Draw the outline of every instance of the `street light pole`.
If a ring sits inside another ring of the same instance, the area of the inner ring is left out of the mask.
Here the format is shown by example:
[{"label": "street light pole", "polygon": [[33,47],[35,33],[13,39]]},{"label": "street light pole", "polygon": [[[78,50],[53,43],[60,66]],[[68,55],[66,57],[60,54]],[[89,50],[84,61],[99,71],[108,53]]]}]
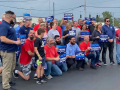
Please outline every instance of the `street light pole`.
[{"label": "street light pole", "polygon": [[86,18],[86,0],[84,0],[84,4],[85,16]]}]

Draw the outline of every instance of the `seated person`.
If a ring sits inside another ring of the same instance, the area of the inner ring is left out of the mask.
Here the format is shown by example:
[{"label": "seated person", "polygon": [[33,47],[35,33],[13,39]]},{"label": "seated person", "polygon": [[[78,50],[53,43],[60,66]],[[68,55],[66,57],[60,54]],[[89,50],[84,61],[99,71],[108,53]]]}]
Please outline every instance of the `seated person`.
[{"label": "seated person", "polygon": [[47,63],[47,69],[45,71],[45,75],[47,79],[51,79],[54,78],[50,75],[54,75],[58,76],[62,75],[62,71],[60,69],[55,63],[55,61],[59,61],[60,59],[56,49],[54,45],[53,47],[53,39],[50,37],[49,36],[46,40],[46,44],[47,43],[44,47],[46,54],[45,55]]},{"label": "seated person", "polygon": [[[75,42],[75,37],[70,37],[70,41],[67,45],[66,52],[66,59],[67,57],[66,61],[68,68],[69,70],[70,68],[75,62],[75,53],[81,51],[79,47]],[[83,70],[84,66],[83,62],[84,64],[84,60],[77,60],[77,63],[76,68],[80,70]]]},{"label": "seated person", "polygon": [[[59,61],[55,61],[55,64],[58,65],[63,72],[66,72],[68,68],[67,69],[67,64],[65,63],[59,64]],[[56,35],[54,39],[55,39],[54,47],[55,46],[56,48],[56,45],[64,45],[62,43],[59,35]],[[58,50],[58,48],[55,49]],[[63,52],[63,54],[64,54],[64,53]],[[61,55],[61,54],[60,53],[60,55]]]},{"label": "seated person", "polygon": [[20,63],[20,67],[22,70],[22,72],[17,70],[15,70],[13,75],[15,78],[19,78],[18,77],[19,74],[23,79],[28,80],[29,80],[31,71],[31,68],[34,62],[32,61],[32,57],[34,57],[34,42],[35,32],[32,30],[31,29],[28,35],[28,38],[27,38],[25,43],[21,48]]},{"label": "seated person", "polygon": [[91,64],[90,68],[95,69],[96,69],[95,64],[96,57],[95,53],[90,53],[90,49],[91,49],[90,45],[91,43],[89,41],[89,35],[85,35],[84,38],[84,40],[79,46],[82,51],[85,51],[85,57],[89,59],[91,59]]}]

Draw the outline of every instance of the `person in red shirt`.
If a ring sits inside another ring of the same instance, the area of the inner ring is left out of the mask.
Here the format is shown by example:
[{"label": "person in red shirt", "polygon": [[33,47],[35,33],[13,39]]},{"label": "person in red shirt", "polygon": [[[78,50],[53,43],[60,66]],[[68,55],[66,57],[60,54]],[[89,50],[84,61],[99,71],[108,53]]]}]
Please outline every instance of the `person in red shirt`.
[{"label": "person in red shirt", "polygon": [[79,46],[81,50],[81,51],[85,51],[85,58],[90,59],[91,59],[91,66],[89,66],[93,69],[96,69],[95,62],[96,57],[95,53],[90,53],[90,49],[91,49],[90,45],[91,43],[89,41],[89,35],[85,35],[84,38],[84,40]]},{"label": "person in red shirt", "polygon": [[31,29],[28,35],[30,36],[26,39],[26,42],[25,43],[21,48],[20,63],[20,67],[22,70],[22,72],[17,70],[15,70],[13,76],[14,74],[15,79],[16,77],[17,79],[19,74],[23,79],[28,80],[29,80],[31,71],[32,64],[34,63],[32,59],[33,56],[34,58],[34,40],[35,32],[32,30]]},{"label": "person in red shirt", "polygon": [[59,76],[62,75],[62,71],[60,69],[55,63],[55,61],[59,61],[60,59],[56,49],[54,45],[53,47],[53,39],[50,37],[49,36],[46,40],[46,44],[47,43],[44,47],[46,54],[45,55],[47,63],[47,69],[45,70],[45,74],[47,79],[52,79],[53,77],[51,75]]},{"label": "person in red shirt", "polygon": [[77,27],[81,29],[82,23],[83,25],[83,21],[84,20],[80,19],[78,21],[78,26]]},{"label": "person in red shirt", "polygon": [[36,31],[37,31],[40,25],[43,21],[43,19],[41,18],[38,19],[39,24],[35,25],[33,30]]},{"label": "person in red shirt", "polygon": [[115,37],[116,35],[116,59],[119,66],[120,64],[120,39],[119,41],[120,37],[120,30],[119,28],[116,32]]}]

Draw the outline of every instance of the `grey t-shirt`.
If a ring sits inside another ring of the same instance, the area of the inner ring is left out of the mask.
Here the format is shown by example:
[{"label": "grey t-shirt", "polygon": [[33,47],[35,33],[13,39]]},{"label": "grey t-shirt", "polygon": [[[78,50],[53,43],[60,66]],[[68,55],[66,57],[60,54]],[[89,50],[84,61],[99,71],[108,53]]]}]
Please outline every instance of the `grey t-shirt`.
[{"label": "grey t-shirt", "polygon": [[49,37],[53,38],[53,41],[55,41],[54,38],[56,35],[59,35],[60,36],[58,31],[56,30],[52,30],[52,29],[48,31],[48,37]]},{"label": "grey t-shirt", "polygon": [[80,31],[81,31],[80,28],[77,27],[77,28],[72,27],[72,30],[76,30],[76,38],[75,36],[76,43],[78,43]]}]

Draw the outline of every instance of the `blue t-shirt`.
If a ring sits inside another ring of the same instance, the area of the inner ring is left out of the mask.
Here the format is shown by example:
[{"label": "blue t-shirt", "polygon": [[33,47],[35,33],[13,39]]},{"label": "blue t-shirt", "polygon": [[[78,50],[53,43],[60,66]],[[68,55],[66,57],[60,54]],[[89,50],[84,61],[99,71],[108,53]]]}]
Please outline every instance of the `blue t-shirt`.
[{"label": "blue t-shirt", "polygon": [[29,31],[34,29],[30,27],[27,28],[23,25],[19,30],[19,34],[25,34],[26,36],[26,40],[28,37]]},{"label": "blue t-shirt", "polygon": [[20,26],[18,26],[14,29],[16,30],[16,34],[20,33],[19,32]]},{"label": "blue t-shirt", "polygon": [[[17,41],[16,32],[14,28],[12,27],[14,26],[12,26],[7,22],[3,20],[0,26],[0,36],[7,36],[5,37],[11,40]],[[17,51],[18,46],[15,44],[7,44],[3,42],[2,41],[0,47],[1,45],[1,51],[4,51],[2,52],[7,51],[9,54],[9,52],[13,52]]]},{"label": "blue t-shirt", "polygon": [[66,27],[65,25],[62,25],[62,35]]}]

